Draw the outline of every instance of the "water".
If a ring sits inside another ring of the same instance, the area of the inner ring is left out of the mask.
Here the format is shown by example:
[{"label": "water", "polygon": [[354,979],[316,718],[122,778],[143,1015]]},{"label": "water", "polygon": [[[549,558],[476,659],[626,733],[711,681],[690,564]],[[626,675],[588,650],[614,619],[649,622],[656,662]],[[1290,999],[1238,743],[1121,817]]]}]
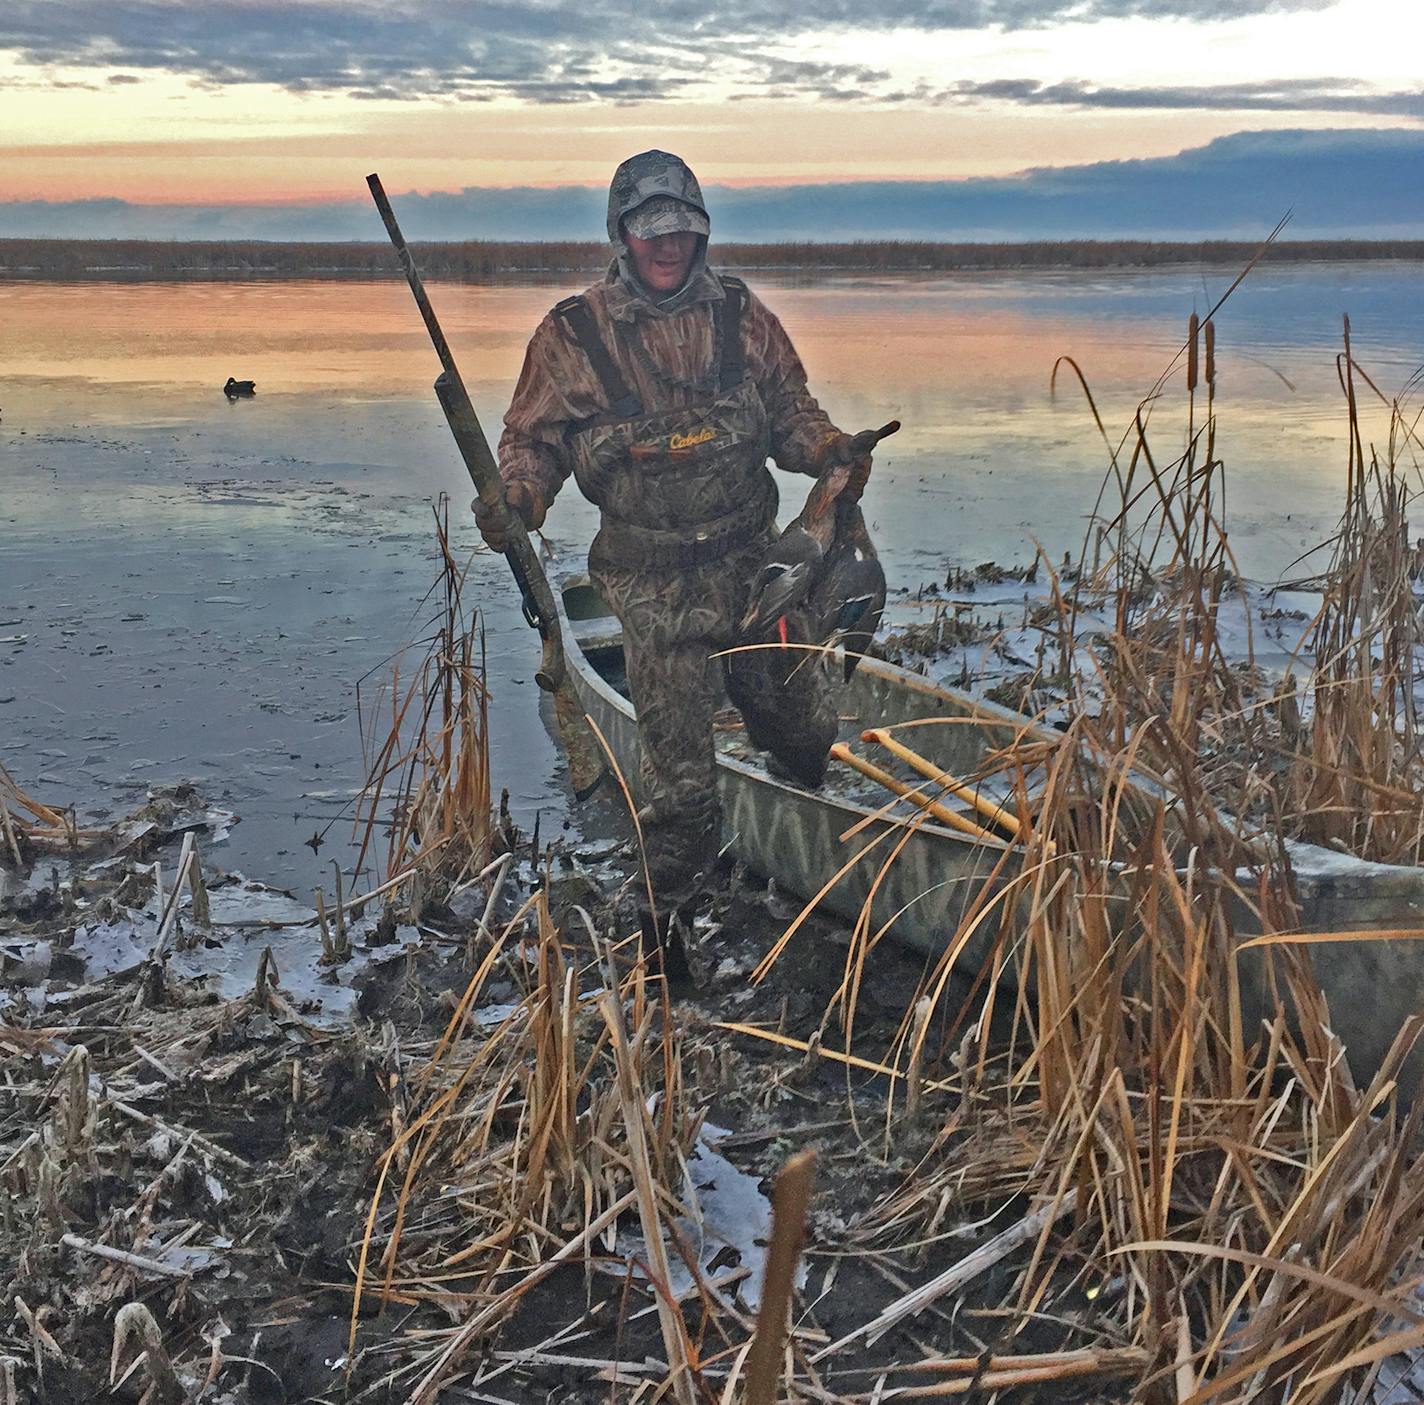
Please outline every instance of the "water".
[{"label": "water", "polygon": [[[438,367],[404,284],[0,285],[0,759],[40,798],[90,811],[126,809],[154,782],[190,779],[243,817],[216,861],[305,890],[330,878],[329,858],[349,861],[348,824],[335,822],[364,773],[356,715],[358,694],[368,713],[391,652],[424,631],[434,613],[424,596],[435,574],[430,504],[443,492],[454,498],[457,542],[473,549],[468,483],[429,387]],[[900,417],[905,430],[885,445],[865,501],[893,585],[912,588],[942,577],[947,562],[1027,561],[1038,543],[1055,557],[1079,547],[1108,457],[1074,378],[1048,391],[1055,359],[1070,355],[1084,371],[1114,443],[1180,346],[1189,312],[1206,313],[1231,281],[1220,270],[752,282],[787,324],[827,410],[850,430]],[[1243,571],[1272,579],[1328,534],[1339,510],[1347,454],[1336,366],[1341,312],[1350,312],[1356,356],[1386,393],[1397,392],[1424,358],[1424,288],[1417,265],[1374,263],[1256,271],[1218,315],[1218,447],[1230,467],[1230,530]],[[567,806],[563,768],[533,702],[537,639],[521,622],[502,560],[478,553],[469,586],[488,633],[495,779],[526,826],[542,808],[546,833]],[[530,331],[568,286],[435,287],[434,299],[478,410],[494,439]],[[567,566],[577,565],[595,515],[570,487],[555,507],[548,532]],[[1185,397],[1180,364],[1151,411],[1159,462],[1182,451]],[[229,404],[219,391],[229,375],[258,381],[257,398]],[[1366,391],[1365,436],[1383,442],[1389,417]],[[799,504],[806,485],[782,477],[783,502]],[[302,842],[323,831],[319,854]]]}]

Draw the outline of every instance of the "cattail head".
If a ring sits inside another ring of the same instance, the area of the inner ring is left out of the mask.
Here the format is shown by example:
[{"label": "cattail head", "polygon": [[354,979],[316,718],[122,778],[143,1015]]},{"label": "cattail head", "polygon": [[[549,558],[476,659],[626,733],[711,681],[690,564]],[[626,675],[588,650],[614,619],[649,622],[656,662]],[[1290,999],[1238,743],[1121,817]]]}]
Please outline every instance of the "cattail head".
[{"label": "cattail head", "polygon": [[1187,376],[1187,387],[1190,392],[1195,392],[1198,380],[1198,343],[1199,321],[1198,316],[1194,311],[1189,320]]}]

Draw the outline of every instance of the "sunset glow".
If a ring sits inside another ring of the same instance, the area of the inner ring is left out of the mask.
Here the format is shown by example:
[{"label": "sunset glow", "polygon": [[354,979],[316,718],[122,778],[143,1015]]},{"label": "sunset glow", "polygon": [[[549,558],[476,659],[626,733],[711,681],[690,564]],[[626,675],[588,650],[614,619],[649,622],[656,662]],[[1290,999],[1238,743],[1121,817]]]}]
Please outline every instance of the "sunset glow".
[{"label": "sunset glow", "polygon": [[13,0],[0,20],[0,206],[38,202],[231,207],[336,204],[359,197],[364,173],[379,165],[394,193],[603,185],[612,166],[631,150],[657,145],[680,151],[710,184],[751,187],[870,181],[958,181],[1098,162],[1165,158],[1239,131],[1422,129],[1424,101],[1398,38],[1414,25],[1413,0],[1217,0],[1205,5],[1173,0],[917,0],[878,25],[873,2],[858,9],[855,23],[789,18],[750,0],[661,12],[655,36],[628,0],[515,12],[482,5],[309,1],[280,6],[257,0],[155,0],[125,7]]}]

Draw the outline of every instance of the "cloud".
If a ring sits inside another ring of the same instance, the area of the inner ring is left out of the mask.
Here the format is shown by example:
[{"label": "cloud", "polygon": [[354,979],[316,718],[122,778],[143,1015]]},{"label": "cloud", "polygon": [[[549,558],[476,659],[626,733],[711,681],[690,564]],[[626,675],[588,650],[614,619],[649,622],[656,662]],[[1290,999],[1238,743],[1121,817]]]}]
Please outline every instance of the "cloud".
[{"label": "cloud", "polygon": [[1074,80],[1046,83],[1031,79],[1004,79],[981,82],[961,82],[927,98],[939,101],[1002,101],[1018,104],[1125,110],[1314,111],[1424,117],[1424,88],[1379,92],[1354,79],[1284,79],[1233,84],[1124,88]]},{"label": "cloud", "polygon": [[798,37],[824,31],[905,29],[926,32],[994,28],[1010,30],[1061,22],[1139,16],[1195,21],[1326,8],[1333,0],[826,0],[790,8],[779,0],[630,0],[450,0],[437,7],[406,0],[143,0],[116,4],[109,0],[6,0],[0,8],[0,52],[10,51],[28,66],[169,73],[216,85],[266,83],[298,92],[342,92],[370,98],[485,99],[509,95],[536,102],[669,99],[712,84],[765,94],[780,92],[789,72],[791,91],[839,95],[846,87],[875,91],[888,80],[882,72],[857,85],[834,73],[817,83],[806,65],[788,58]]},{"label": "cloud", "polygon": [[[1242,132],[1171,157],[1033,170],[1012,177],[949,182],[875,182],[752,188],[709,187],[715,239],[726,241],[900,239],[1013,241],[1088,238],[1258,238],[1293,209],[1287,238],[1424,238],[1424,130]],[[372,208],[361,203],[302,206],[143,206],[105,201],[0,203],[0,237],[325,240],[379,240],[381,233]],[[587,187],[488,189],[395,197],[396,208],[408,237],[422,240],[599,239],[603,223],[605,192]]]}]

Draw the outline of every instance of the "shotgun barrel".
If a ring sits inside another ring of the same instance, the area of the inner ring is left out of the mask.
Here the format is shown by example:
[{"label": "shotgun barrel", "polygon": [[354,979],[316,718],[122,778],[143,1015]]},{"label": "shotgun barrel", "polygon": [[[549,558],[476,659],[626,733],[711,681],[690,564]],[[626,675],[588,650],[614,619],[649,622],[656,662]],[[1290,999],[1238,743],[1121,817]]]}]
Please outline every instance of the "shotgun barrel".
[{"label": "shotgun barrel", "polygon": [[568,758],[576,797],[583,799],[597,788],[605,773],[602,752],[574,692],[567,672],[558,615],[550,585],[521,521],[509,511],[495,459],[378,175],[372,172],[366,180],[443,368],[434,387],[459,451],[482,503],[496,514],[506,515],[509,544],[504,553],[521,595],[521,604],[526,621],[540,632],[543,656],[535,681],[553,696],[556,723]]}]

